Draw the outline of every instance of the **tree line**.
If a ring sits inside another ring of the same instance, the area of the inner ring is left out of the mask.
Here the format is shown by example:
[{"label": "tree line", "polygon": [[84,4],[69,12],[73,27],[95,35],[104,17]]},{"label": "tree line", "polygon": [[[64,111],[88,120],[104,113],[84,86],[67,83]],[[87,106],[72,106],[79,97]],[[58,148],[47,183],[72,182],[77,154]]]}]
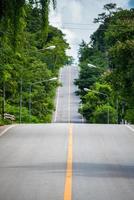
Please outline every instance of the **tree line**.
[{"label": "tree line", "polygon": [[50,122],[51,120],[54,109],[54,101],[56,89],[59,84],[56,78],[58,77],[59,69],[70,61],[70,57],[66,56],[66,51],[69,47],[64,34],[58,29],[49,25],[48,15],[49,13],[50,3],[53,3],[54,9],[56,5],[56,1],[44,0],[31,0],[27,1],[21,0],[2,0],[0,10],[0,81],[0,124],[9,123],[9,120],[5,119],[4,114],[8,113],[15,116],[15,121],[18,122]]},{"label": "tree line", "polygon": [[99,24],[98,28],[92,35],[88,44],[84,41],[80,44],[79,55],[79,63],[80,71],[79,78],[75,80],[75,84],[78,85],[79,89],[76,93],[80,95],[82,103],[81,107],[79,108],[79,112],[83,115],[88,122],[93,123],[125,123],[126,120],[130,123],[134,123],[134,9],[127,10],[127,9],[118,8],[116,4],[111,3],[104,6],[104,12],[98,15],[94,22]]}]

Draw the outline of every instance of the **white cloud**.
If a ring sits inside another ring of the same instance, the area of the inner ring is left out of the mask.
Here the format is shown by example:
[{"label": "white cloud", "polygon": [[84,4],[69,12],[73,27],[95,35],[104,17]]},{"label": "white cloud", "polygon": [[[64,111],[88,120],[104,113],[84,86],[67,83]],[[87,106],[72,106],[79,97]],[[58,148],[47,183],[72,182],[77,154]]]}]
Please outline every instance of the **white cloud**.
[{"label": "white cloud", "polygon": [[76,23],[74,22],[78,21],[76,22],[81,22],[82,18],[82,6],[79,2],[75,1],[73,1],[69,4],[69,8],[72,19],[72,22]]},{"label": "white cloud", "polygon": [[[52,25],[57,27],[63,30],[63,31],[66,35],[66,37],[72,48],[69,52],[69,54],[70,54],[76,58],[77,57],[78,45],[81,41],[83,38],[85,41],[89,41],[90,36],[96,29],[98,25],[94,24],[93,25],[93,20],[98,14],[103,12],[103,6],[108,3],[115,3],[120,7],[127,7],[128,5],[128,0],[58,0],[58,3],[56,11],[51,11],[50,17],[50,21]],[[68,23],[73,23],[71,24],[66,24]],[[86,25],[83,24],[88,24]]]},{"label": "white cloud", "polygon": [[62,24],[62,18],[60,13],[56,12],[55,12],[52,10],[51,10],[49,18],[50,24],[57,27],[57,28],[61,28]]},{"label": "white cloud", "polygon": [[[81,22],[82,18],[82,11],[80,3],[75,1],[70,2],[72,3],[70,4],[69,4],[67,8],[63,4],[62,8],[60,12],[57,10],[55,11],[51,10],[50,15],[50,24],[57,27],[62,30],[62,32],[66,35],[65,37],[70,45],[71,49],[70,49],[67,51],[68,55],[71,55],[75,57],[76,59],[77,55],[76,46],[76,40],[78,44],[80,42],[79,37],[76,32],[70,29],[65,27],[64,22],[68,22],[68,18],[70,18],[71,22],[75,22],[77,21]],[[74,9],[74,13],[73,11]],[[65,4],[65,1],[64,2]]]}]

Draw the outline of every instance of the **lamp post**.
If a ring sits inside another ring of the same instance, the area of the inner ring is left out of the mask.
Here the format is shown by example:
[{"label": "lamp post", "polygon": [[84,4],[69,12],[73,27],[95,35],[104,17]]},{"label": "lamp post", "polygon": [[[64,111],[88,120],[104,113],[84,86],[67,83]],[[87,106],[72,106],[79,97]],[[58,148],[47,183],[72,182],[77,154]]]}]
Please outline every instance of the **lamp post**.
[{"label": "lamp post", "polygon": [[87,64],[89,68],[100,68],[92,64],[89,63]]},{"label": "lamp post", "polygon": [[3,92],[2,105],[2,118],[4,121],[5,108],[5,80],[3,80]]},{"label": "lamp post", "polygon": [[49,46],[43,49],[39,49],[38,51],[42,51],[51,50],[55,49],[57,47],[54,45],[50,46]]},{"label": "lamp post", "polygon": [[31,122],[31,113],[32,107],[31,109],[32,105],[32,98],[31,100],[32,86],[33,86],[37,84],[44,83],[42,82],[56,81],[57,79],[57,77],[55,77],[45,80],[35,82],[30,84],[29,89],[29,122]]},{"label": "lamp post", "polygon": [[[23,122],[22,121],[22,104],[23,98],[22,97],[23,83],[23,79],[21,76],[20,85],[20,100],[19,104],[20,102],[19,116],[19,123]],[[37,50],[39,51],[43,51],[41,52],[48,50],[52,50],[56,48],[56,46],[54,45],[50,46],[49,46],[43,49]],[[21,71],[21,73],[22,73],[22,72]],[[4,90],[3,89],[3,91],[4,91]],[[3,102],[4,102],[4,101],[3,100]],[[4,107],[4,106],[3,105],[3,107]]]},{"label": "lamp post", "polygon": [[84,88],[84,91],[90,91],[94,93],[103,95],[103,96],[107,97],[108,103],[107,117],[107,122],[109,125],[110,120],[109,119],[109,96],[106,94],[102,92],[99,92],[95,90],[92,90],[88,88]]},{"label": "lamp post", "polygon": [[22,91],[23,87],[22,89],[23,85],[22,87],[23,83],[23,80],[21,76],[20,85],[20,106],[19,117],[19,121],[21,124],[22,118],[22,114],[21,116],[22,110]]},{"label": "lamp post", "polygon": [[89,63],[88,62],[87,66],[92,69],[95,69],[101,72],[104,72],[104,69],[102,68]]}]

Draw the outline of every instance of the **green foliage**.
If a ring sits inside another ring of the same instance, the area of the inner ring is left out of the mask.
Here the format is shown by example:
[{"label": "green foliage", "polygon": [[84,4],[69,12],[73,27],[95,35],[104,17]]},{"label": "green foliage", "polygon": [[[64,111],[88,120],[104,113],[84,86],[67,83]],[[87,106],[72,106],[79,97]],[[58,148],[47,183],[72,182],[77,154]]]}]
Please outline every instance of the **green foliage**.
[{"label": "green foliage", "polygon": [[[15,116],[16,119],[14,120],[16,121],[20,122],[19,121],[20,108],[18,105],[18,107],[13,105],[7,104],[6,105],[6,109],[7,113],[9,113]],[[29,112],[27,108],[26,107],[22,107],[22,120],[25,124],[25,122],[29,122]],[[35,123],[38,123],[39,121],[39,119],[35,116],[31,116],[31,121]],[[7,120],[10,122],[11,124],[11,120]]]},{"label": "green foliage", "polygon": [[80,90],[84,90],[84,88],[87,88],[92,86],[97,80],[101,73],[101,71],[96,68],[90,68],[87,63],[82,62],[80,65],[80,71],[79,78],[75,80],[75,84],[78,85]]},{"label": "green foliage", "polygon": [[[115,6],[117,5],[112,3],[104,5],[104,12],[98,15],[98,17],[93,21],[96,23],[100,23],[98,29],[92,34],[91,39],[90,46],[83,41],[80,47],[79,53],[80,69],[81,69],[80,73],[79,78],[76,82],[80,89],[87,88],[98,91],[99,92],[106,93],[109,97],[110,108],[112,113],[111,119],[111,123],[120,122],[124,119],[128,120],[130,123],[134,122],[133,118],[134,112],[133,108],[134,106],[134,58],[134,9],[124,10]],[[100,93],[97,94],[90,92],[85,96],[85,92],[78,92],[80,93],[83,105],[80,109],[80,111],[86,119],[90,122],[106,123],[106,119],[102,116],[106,116],[104,111],[108,109],[103,109],[108,106],[106,102],[100,97]],[[93,64],[97,66],[96,71],[99,66],[99,69],[103,69],[99,76],[92,71],[87,68],[87,63]],[[116,109],[119,113],[114,113]],[[96,84],[96,80],[100,84]]]},{"label": "green foliage", "polygon": [[94,113],[93,112],[92,122],[95,123],[106,123],[104,124],[108,123],[108,111],[109,113],[109,120],[110,118],[109,123],[112,124],[113,124],[117,122],[116,120],[117,116],[116,110],[111,106],[107,105],[100,105],[102,106],[97,106],[97,107]]},{"label": "green foliage", "polygon": [[[105,34],[105,39],[109,48],[109,57],[111,70],[110,81],[113,86],[115,90],[118,90],[118,92],[126,103],[126,110],[127,120],[128,118],[128,113],[127,109],[129,110],[133,107],[134,97],[134,71],[133,67],[134,63],[134,16],[134,11],[133,9],[131,10],[122,10],[116,13],[115,14],[111,19],[111,23],[109,24],[108,29]],[[133,121],[133,117],[132,116],[132,120],[128,119],[130,120],[128,121]],[[132,110],[131,114],[134,111]],[[114,28],[112,27],[116,27],[116,29]]]},{"label": "green foliage", "polygon": [[[42,24],[41,9],[37,2],[37,6],[32,6],[28,4],[25,4],[25,16],[22,21],[24,23],[22,29],[16,29],[19,34],[15,36],[17,46],[14,51],[12,42],[13,36],[14,27],[12,25],[11,20],[9,20],[9,25],[7,28],[7,34],[0,36],[0,61],[1,59],[0,68],[0,93],[1,97],[0,100],[0,104],[2,109],[0,109],[1,115],[3,115],[3,103],[5,104],[5,108],[4,112],[12,114],[16,116],[16,122],[20,122],[20,113],[22,122],[29,122],[29,109],[28,111],[30,94],[29,91],[32,84],[31,101],[31,121],[36,123],[41,122],[50,122],[54,108],[54,102],[55,92],[58,85],[57,81],[44,81],[58,76],[59,69],[68,62],[68,56],[66,55],[66,51],[69,47],[69,46],[64,38],[64,34],[56,28],[48,25],[48,33],[47,40],[45,36],[41,35],[42,30],[41,29]],[[4,30],[3,21],[0,21],[0,30]],[[42,50],[42,38],[46,41],[45,45]],[[45,48],[51,46],[55,46],[55,49],[51,50]],[[20,27],[21,17],[18,22]],[[22,108],[20,112],[20,104],[22,104]],[[31,1],[32,5],[36,1]],[[4,86],[5,88],[5,98],[4,95]]]},{"label": "green foliage", "polygon": [[134,124],[134,108],[130,108],[132,109],[128,109],[126,112],[125,119],[126,120],[129,122]]},{"label": "green foliage", "polygon": [[79,59],[80,63],[79,65],[80,69],[79,78],[75,80],[75,84],[78,85],[79,90],[78,93],[80,94],[84,94],[83,92],[84,88],[90,88],[95,82],[99,80],[102,74],[103,73],[106,66],[106,62],[105,56],[101,51],[97,51],[96,48],[92,47],[88,47],[90,46],[84,42],[81,43],[79,53]]},{"label": "green foliage", "polygon": [[43,47],[47,39],[48,34],[49,20],[48,22],[49,10],[49,6],[52,1],[54,9],[56,8],[56,0],[51,0],[53,1],[47,0],[38,0],[40,1],[34,0],[28,0],[30,1],[22,0],[1,0],[0,13],[1,30],[0,31],[5,38],[5,33],[10,34],[10,39],[14,48],[16,49],[17,45],[20,45],[16,42],[18,41],[17,39],[19,36],[24,30],[26,23],[25,25],[27,14],[28,16],[27,8],[30,7],[36,10],[37,7],[38,11],[38,12],[40,16],[40,27],[41,31],[40,38],[41,36],[42,47]]},{"label": "green foliage", "polygon": [[[114,87],[115,88],[119,90],[122,95],[128,102],[128,103],[133,104],[133,100],[134,94],[133,96],[134,74],[133,66],[134,64],[134,28],[133,30],[134,24],[134,12],[133,10],[127,11],[129,10],[125,10],[118,12],[112,19],[107,32],[106,33],[106,41],[110,47],[109,46],[109,51],[110,65],[112,72],[111,76],[112,76],[111,82]],[[116,26],[117,28],[111,31],[111,26]]]},{"label": "green foliage", "polygon": [[[104,117],[100,119],[104,124],[105,122],[108,123],[105,121],[105,117],[107,120],[107,118],[104,111],[106,109],[102,109],[102,113],[101,110],[101,108],[104,108],[109,107],[109,110],[112,110],[113,103],[112,92],[112,88],[107,83],[103,84],[105,83],[102,84],[98,82],[96,82],[91,89],[86,95],[82,96],[82,100],[83,104],[79,111],[81,111],[80,112],[88,122],[92,123],[97,122],[95,123],[100,123],[99,119],[99,115],[104,115]],[[110,118],[110,122],[113,123],[113,118],[111,113]],[[116,122],[116,118],[117,118],[116,116],[115,120]],[[113,109],[114,111],[114,108]]]}]

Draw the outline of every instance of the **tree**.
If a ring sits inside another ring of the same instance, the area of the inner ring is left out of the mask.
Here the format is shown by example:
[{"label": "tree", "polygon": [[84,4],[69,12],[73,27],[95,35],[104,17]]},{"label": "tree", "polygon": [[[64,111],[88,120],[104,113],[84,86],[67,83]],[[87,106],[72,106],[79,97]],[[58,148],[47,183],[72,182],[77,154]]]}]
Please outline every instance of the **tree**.
[{"label": "tree", "polygon": [[[50,122],[54,108],[54,100],[56,89],[58,85],[57,81],[53,82],[42,83],[33,85],[31,95],[29,95],[29,88],[32,83],[50,79],[50,78],[58,76],[59,70],[68,60],[68,56],[66,55],[66,51],[69,47],[69,45],[66,41],[62,32],[58,29],[49,25],[48,30],[48,35],[45,46],[42,50],[42,40],[40,40],[41,28],[42,23],[41,14],[41,8],[37,6],[32,6],[26,3],[25,7],[26,17],[22,19],[22,23],[24,20],[25,28],[23,26],[23,31],[18,30],[20,34],[16,37],[17,41],[17,48],[13,51],[13,45],[11,42],[12,34],[6,34],[0,38],[1,43],[0,50],[0,60],[1,58],[0,69],[1,76],[0,83],[1,105],[5,103],[4,111],[0,110],[4,113],[6,112],[15,115],[16,121],[29,122],[29,112],[28,110],[29,96],[31,96],[32,103],[31,122]],[[51,50],[45,48],[51,46],[55,46],[55,49]],[[8,33],[12,33],[11,26],[7,28]],[[3,31],[3,22],[0,22],[0,27]]]},{"label": "tree", "polygon": [[109,111],[109,122],[110,124],[114,124],[117,123],[116,118],[117,118],[117,114],[115,109],[111,106],[107,105],[100,105],[102,106],[97,106],[97,107],[94,113],[93,114],[93,118],[92,116],[93,123],[101,123],[105,124],[103,123],[107,124],[108,122],[108,118],[107,120],[108,116],[108,109]]},{"label": "tree", "polygon": [[[134,63],[133,59],[134,55],[134,31],[133,27],[134,23],[134,11],[132,10],[122,10],[118,12],[117,12],[112,18],[108,28],[105,34],[105,37],[107,45],[109,49],[109,54],[111,73],[110,77],[111,77],[110,81],[113,86],[115,90],[118,90],[118,93],[122,96],[123,102],[124,100],[127,104],[126,109],[127,107],[132,109],[134,106],[133,101],[134,103],[134,92],[133,94],[134,89],[133,84],[134,86],[134,72],[133,67]],[[116,29],[112,28],[116,26]]]},{"label": "tree", "polygon": [[99,17],[94,19],[94,23],[100,23],[104,24],[106,22],[110,20],[108,19],[112,17],[111,16],[119,10],[121,9],[116,7],[118,6],[114,3],[108,3],[110,4],[105,4],[103,8],[106,12],[104,12],[98,15],[98,16]]},{"label": "tree", "polygon": [[[121,9],[116,7],[116,4],[106,4],[104,7],[105,12],[98,15],[94,22],[96,23],[100,23],[99,28],[92,34],[91,38],[90,47],[86,46],[84,42],[82,44],[82,48],[80,48],[80,66],[83,66],[84,59],[86,63],[90,63],[103,68],[101,76],[94,80],[102,84],[106,83],[111,86],[112,91],[114,104],[111,102],[111,106],[119,111],[118,112],[117,121],[119,122],[126,119],[133,122],[132,112],[130,112],[130,108],[133,112],[134,108],[134,103],[133,105],[134,99],[134,71],[133,67],[134,63],[133,59],[134,57],[134,9],[126,10]],[[91,110],[92,101],[90,105],[84,103],[88,101],[83,97],[86,93],[81,93],[84,105],[83,106],[86,115],[89,108],[89,113]],[[83,83],[82,87],[86,86],[87,88],[86,82],[82,78],[86,73],[86,67],[84,71],[81,70],[80,75],[78,80],[78,84],[82,82]],[[93,75],[93,71],[87,74],[87,79]],[[132,118],[130,120],[130,115]],[[90,88],[90,85],[87,87]],[[115,106],[115,104],[119,104]]]},{"label": "tree", "polygon": [[84,62],[83,61],[80,65],[80,69],[79,78],[75,80],[75,84],[78,85],[78,86],[80,90],[80,92],[84,90],[84,88],[89,88],[97,81],[100,76],[102,71],[96,67],[96,68],[89,67],[88,63]]},{"label": "tree", "polygon": [[[112,96],[112,90],[111,86],[106,83],[104,85],[104,83],[102,84],[98,82],[96,82],[91,88],[91,89],[86,95],[82,97],[82,100],[83,104],[79,110],[80,112],[88,122],[93,123],[107,123],[108,121],[108,111],[109,113],[109,122],[111,123],[115,123],[117,120],[117,114],[114,108],[114,100]],[[101,119],[98,118],[101,117]],[[109,112],[108,110],[109,108]]]},{"label": "tree", "polygon": [[49,10],[49,6],[52,1],[53,7],[55,10],[56,6],[56,0],[51,0],[53,1],[47,0],[28,0],[30,1],[22,0],[1,0],[0,20],[1,24],[1,28],[2,28],[1,32],[4,36],[6,33],[9,34],[9,29],[12,36],[12,38],[13,46],[16,47],[17,43],[17,39],[20,30],[24,30],[25,26],[25,19],[27,15],[27,11],[26,11],[28,3],[33,7],[31,8],[37,8],[41,15],[41,27],[40,27],[42,31],[41,32],[42,46],[44,45],[47,39],[48,33],[48,27],[49,23],[48,22]]}]

